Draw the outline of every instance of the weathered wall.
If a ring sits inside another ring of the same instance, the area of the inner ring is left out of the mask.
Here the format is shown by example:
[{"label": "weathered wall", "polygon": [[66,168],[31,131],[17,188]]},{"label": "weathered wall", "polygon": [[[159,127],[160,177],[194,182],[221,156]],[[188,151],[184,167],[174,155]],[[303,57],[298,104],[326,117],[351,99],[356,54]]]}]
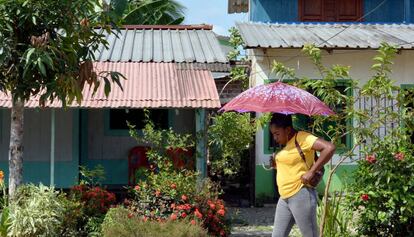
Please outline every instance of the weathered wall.
[{"label": "weathered wall", "polygon": [[[24,162],[23,166],[24,172],[24,182],[28,182],[49,184],[50,176],[51,113],[49,109],[25,110],[24,133]],[[56,109],[56,120],[55,175],[56,186],[61,187],[68,187],[77,181],[78,175],[78,121],[77,123],[78,110],[70,110]],[[10,136],[10,110],[4,109],[0,109],[0,169],[4,171],[8,174],[8,151]]]}]

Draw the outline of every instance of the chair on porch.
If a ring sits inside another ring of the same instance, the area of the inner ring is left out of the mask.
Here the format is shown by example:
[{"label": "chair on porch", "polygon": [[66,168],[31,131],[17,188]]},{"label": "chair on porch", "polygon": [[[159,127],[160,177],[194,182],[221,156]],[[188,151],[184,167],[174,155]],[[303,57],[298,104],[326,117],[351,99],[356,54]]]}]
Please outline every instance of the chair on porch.
[{"label": "chair on porch", "polygon": [[135,185],[140,176],[139,174],[141,169],[143,171],[149,168],[149,163],[146,154],[149,148],[150,147],[139,146],[135,146],[129,151],[128,160],[128,185],[133,186],[131,185]]}]

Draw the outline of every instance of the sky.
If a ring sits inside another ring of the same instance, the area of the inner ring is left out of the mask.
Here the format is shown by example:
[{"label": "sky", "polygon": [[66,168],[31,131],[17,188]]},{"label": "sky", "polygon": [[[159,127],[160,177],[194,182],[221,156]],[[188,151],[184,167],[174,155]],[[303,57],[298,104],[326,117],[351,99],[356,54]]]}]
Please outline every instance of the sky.
[{"label": "sky", "polygon": [[228,29],[233,26],[235,26],[235,22],[240,21],[247,21],[248,19],[247,13],[235,14],[227,14],[227,5],[228,1],[226,0],[176,0],[186,7],[185,16],[185,20],[184,24],[208,24],[213,25],[213,31],[220,35],[229,35]]}]

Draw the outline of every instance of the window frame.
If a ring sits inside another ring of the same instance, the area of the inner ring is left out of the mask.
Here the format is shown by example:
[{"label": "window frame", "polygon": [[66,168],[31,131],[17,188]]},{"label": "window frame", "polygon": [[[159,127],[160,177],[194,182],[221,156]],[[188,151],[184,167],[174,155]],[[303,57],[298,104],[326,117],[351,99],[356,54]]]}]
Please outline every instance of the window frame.
[{"label": "window frame", "polygon": [[[278,149],[276,149],[276,150],[269,146],[270,141],[271,137],[269,133],[269,124],[266,124],[263,128],[263,152],[265,155],[269,155],[274,153],[278,151]],[[354,141],[353,140],[353,134],[347,134],[346,137],[346,147],[337,148],[335,154],[339,154],[344,153],[352,149]],[[338,86],[347,86],[351,85],[351,81],[347,79],[337,79],[336,82]],[[351,128],[353,125],[353,119],[349,119],[350,120],[346,121],[347,124],[347,128]],[[272,83],[278,81],[275,79],[267,79],[263,81],[266,84]],[[354,91],[352,90],[348,90],[347,92],[347,96],[352,96],[354,95]],[[283,81],[288,83],[296,81],[296,79],[284,79]]]},{"label": "window frame", "polygon": [[[401,84],[400,87],[402,90],[409,89],[414,89],[414,84]],[[400,126],[404,127],[405,126],[405,122],[403,121],[401,121]]]},{"label": "window frame", "polygon": [[[110,126],[110,110],[112,109],[105,109],[104,112],[104,135],[107,136],[130,136],[129,131],[129,129],[111,129]],[[168,110],[168,127],[172,127],[173,125],[173,110],[171,109],[165,109]],[[143,135],[142,129],[138,129],[137,131],[139,136]],[[157,109],[159,108],[155,108],[153,109]],[[116,109],[118,108],[113,108]]]}]

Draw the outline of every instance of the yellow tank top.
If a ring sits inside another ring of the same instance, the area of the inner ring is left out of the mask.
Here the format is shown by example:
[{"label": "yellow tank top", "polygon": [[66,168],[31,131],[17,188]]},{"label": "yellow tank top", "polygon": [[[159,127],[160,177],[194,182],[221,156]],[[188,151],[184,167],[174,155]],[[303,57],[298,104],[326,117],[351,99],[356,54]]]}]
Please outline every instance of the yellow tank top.
[{"label": "yellow tank top", "polygon": [[305,156],[308,168],[302,159],[296,147],[295,142],[295,137],[289,140],[285,147],[281,151],[277,153],[275,157],[277,168],[276,177],[279,193],[281,198],[285,199],[290,197],[296,194],[303,187],[303,183],[301,181],[301,176],[307,172],[309,167],[313,166],[314,160],[314,150],[311,149],[314,143],[318,138],[310,133],[299,131],[296,136],[297,141],[301,148]]}]

